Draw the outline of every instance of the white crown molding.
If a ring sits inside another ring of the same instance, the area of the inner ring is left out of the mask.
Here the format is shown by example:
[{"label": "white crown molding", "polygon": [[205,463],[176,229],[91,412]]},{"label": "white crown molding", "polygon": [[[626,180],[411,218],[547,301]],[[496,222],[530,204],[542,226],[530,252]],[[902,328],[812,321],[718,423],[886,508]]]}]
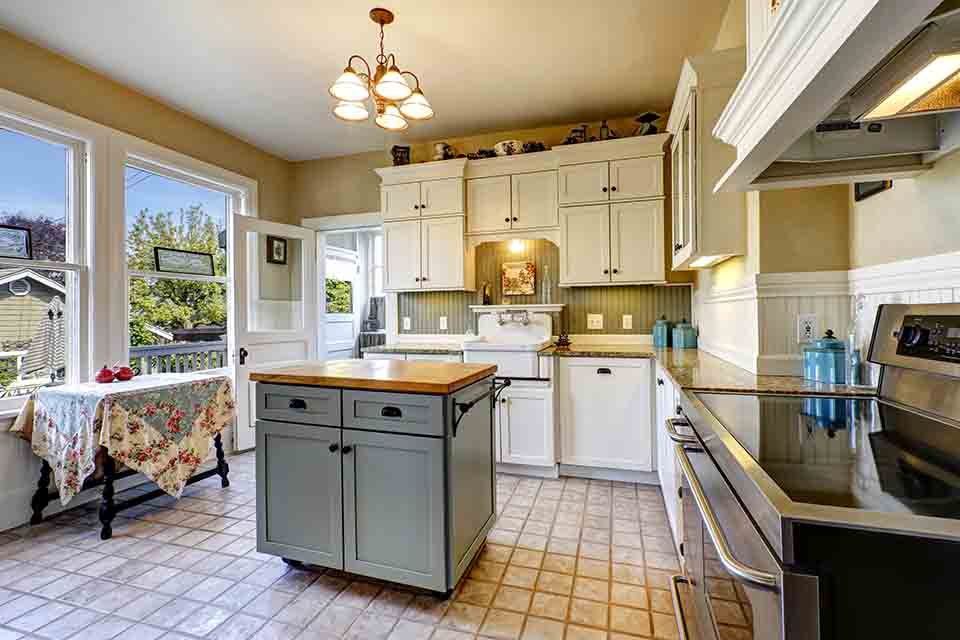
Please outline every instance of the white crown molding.
[{"label": "white crown molding", "polygon": [[381,178],[382,184],[386,185],[403,183],[452,178],[463,178],[467,162],[465,158],[454,159],[378,168],[373,169]]},{"label": "white crown molding", "polygon": [[876,294],[954,288],[960,287],[960,251],[865,267],[857,268],[850,271],[850,287],[852,295],[867,294]]},{"label": "white crown molding", "polygon": [[381,212],[372,212],[368,213],[342,214],[334,213],[311,217],[301,218],[301,226],[320,231],[349,231],[382,226],[384,220]]}]

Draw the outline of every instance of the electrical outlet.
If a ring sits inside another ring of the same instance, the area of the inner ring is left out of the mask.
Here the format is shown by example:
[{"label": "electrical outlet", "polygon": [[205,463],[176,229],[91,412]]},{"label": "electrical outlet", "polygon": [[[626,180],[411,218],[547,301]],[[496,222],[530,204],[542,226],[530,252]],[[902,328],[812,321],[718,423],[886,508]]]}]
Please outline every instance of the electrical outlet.
[{"label": "electrical outlet", "polygon": [[629,330],[633,328],[633,320],[632,315],[628,314],[624,314],[622,317],[622,329]]},{"label": "electrical outlet", "polygon": [[603,330],[603,314],[587,314],[587,328],[590,330]]},{"label": "electrical outlet", "polygon": [[817,314],[798,314],[797,335],[797,339],[799,343],[814,341],[819,333],[817,325]]},{"label": "electrical outlet", "polygon": [[407,331],[411,330],[412,325],[411,322],[411,318],[409,317],[404,317],[403,316],[402,321],[403,330]]},{"label": "electrical outlet", "polygon": [[439,327],[441,331],[445,331],[448,330],[448,320],[447,316],[440,316],[439,319]]}]

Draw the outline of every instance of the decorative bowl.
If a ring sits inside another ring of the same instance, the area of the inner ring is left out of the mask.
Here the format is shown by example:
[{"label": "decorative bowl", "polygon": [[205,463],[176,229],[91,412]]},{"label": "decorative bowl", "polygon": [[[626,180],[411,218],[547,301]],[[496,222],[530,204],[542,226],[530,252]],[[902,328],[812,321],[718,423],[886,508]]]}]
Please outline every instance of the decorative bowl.
[{"label": "decorative bowl", "polygon": [[517,140],[505,140],[494,145],[494,150],[498,156],[503,156],[519,154],[523,152],[523,146],[521,141]]}]

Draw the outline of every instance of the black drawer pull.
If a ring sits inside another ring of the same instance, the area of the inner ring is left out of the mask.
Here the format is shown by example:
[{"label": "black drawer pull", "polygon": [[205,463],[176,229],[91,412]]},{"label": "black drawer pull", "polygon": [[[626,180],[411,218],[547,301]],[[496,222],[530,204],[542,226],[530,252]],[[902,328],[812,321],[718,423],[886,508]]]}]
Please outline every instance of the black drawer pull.
[{"label": "black drawer pull", "polygon": [[381,416],[385,418],[402,418],[402,412],[400,408],[391,406],[386,406],[381,409]]},{"label": "black drawer pull", "polygon": [[292,398],[289,402],[289,409],[297,409],[302,410],[306,409],[306,400],[299,398]]},{"label": "black drawer pull", "polygon": [[611,368],[602,367],[597,369],[597,374],[600,375],[611,375],[612,373]]}]

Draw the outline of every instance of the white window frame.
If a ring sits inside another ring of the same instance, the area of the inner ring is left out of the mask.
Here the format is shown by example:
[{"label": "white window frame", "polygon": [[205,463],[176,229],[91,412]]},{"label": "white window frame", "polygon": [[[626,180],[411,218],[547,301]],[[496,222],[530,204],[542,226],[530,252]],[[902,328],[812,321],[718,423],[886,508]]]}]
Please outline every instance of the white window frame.
[{"label": "white window frame", "polygon": [[[32,260],[0,258],[0,267],[25,267],[30,269],[60,271],[65,274],[65,290],[64,303],[66,311],[64,324],[66,349],[64,356],[66,374],[64,382],[73,383],[88,379],[90,370],[88,360],[89,331],[82,331],[82,318],[89,316],[89,273],[87,268],[88,206],[89,175],[88,170],[89,141],[75,135],[71,135],[3,110],[0,114],[0,127],[45,142],[61,145],[69,149],[67,169],[67,213],[64,261]],[[0,399],[0,415],[17,411],[26,401],[26,396]]]}]

